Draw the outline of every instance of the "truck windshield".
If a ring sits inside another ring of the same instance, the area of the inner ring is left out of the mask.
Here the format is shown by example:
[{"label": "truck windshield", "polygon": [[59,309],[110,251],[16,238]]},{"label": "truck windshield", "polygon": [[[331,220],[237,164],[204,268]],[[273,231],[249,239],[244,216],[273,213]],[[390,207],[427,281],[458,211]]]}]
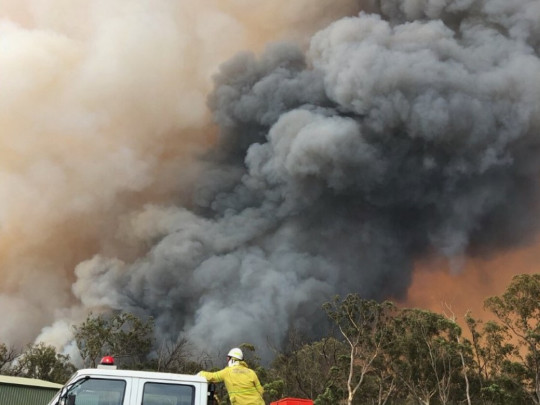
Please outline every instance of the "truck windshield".
[{"label": "truck windshield", "polygon": [[126,383],[124,380],[104,379],[98,379],[90,378],[80,384],[74,386],[73,389],[67,392],[67,404],[72,405],[122,405],[124,396]]}]

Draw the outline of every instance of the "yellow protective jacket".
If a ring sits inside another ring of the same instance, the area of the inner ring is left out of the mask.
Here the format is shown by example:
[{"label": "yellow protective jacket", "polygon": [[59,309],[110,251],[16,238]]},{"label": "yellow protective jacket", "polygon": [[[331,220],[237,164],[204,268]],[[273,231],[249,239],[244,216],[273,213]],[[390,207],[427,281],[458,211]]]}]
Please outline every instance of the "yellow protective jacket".
[{"label": "yellow protective jacket", "polygon": [[217,372],[200,371],[199,375],[203,376],[210,382],[217,383],[224,382],[232,405],[266,405],[262,397],[264,391],[255,372],[249,368],[245,362],[241,361],[235,365],[229,366]]}]

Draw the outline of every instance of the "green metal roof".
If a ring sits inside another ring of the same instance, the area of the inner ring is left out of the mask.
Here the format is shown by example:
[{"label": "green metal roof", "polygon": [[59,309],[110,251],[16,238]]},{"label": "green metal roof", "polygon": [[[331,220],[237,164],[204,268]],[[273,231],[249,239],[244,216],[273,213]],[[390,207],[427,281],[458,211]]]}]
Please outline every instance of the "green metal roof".
[{"label": "green metal roof", "polygon": [[38,379],[27,378],[10,376],[0,375],[0,384],[6,384],[21,385],[35,387],[39,387],[55,389],[61,389],[62,385]]}]

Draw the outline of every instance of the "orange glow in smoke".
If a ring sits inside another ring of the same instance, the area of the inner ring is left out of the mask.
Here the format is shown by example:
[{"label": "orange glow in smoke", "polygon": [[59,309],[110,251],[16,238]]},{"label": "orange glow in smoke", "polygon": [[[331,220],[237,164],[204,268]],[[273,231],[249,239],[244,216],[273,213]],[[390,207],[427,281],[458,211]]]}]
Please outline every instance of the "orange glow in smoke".
[{"label": "orange glow in smoke", "polygon": [[484,309],[484,301],[489,297],[503,294],[515,275],[539,273],[540,263],[540,243],[536,245],[507,252],[490,259],[466,259],[462,271],[451,273],[445,266],[432,263],[419,263],[414,271],[412,283],[409,289],[407,301],[399,302],[401,306],[411,308],[422,308],[456,317],[460,324],[466,313],[470,311],[472,316],[477,319],[487,320],[492,318],[491,314]]}]

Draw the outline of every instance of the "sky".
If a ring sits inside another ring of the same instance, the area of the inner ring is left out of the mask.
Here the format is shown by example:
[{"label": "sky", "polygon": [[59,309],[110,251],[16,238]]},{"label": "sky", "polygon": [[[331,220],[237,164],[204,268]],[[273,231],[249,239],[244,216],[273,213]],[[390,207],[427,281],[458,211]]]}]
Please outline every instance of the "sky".
[{"label": "sky", "polygon": [[357,293],[369,299],[392,299],[404,305],[443,310],[480,312],[485,297],[502,293],[514,274],[536,272],[540,162],[537,155],[540,145],[540,5],[534,0],[404,0],[353,1],[349,0],[199,0],[107,0],[0,0],[0,305],[3,322],[0,341],[9,344],[44,341],[72,353],[71,328],[90,314],[118,310],[154,317],[159,338],[173,341],[183,335],[202,348],[226,348],[244,342],[279,345],[290,327],[304,328],[316,336],[322,323],[321,304],[336,294]]}]

